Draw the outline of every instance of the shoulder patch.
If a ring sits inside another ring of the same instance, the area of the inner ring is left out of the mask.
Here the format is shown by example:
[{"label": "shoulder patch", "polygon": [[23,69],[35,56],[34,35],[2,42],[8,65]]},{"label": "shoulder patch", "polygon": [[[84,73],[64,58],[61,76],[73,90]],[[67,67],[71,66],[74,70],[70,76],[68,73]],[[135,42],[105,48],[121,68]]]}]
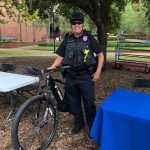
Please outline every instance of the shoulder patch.
[{"label": "shoulder patch", "polygon": [[86,42],[88,40],[88,36],[84,35],[83,37],[83,41]]}]

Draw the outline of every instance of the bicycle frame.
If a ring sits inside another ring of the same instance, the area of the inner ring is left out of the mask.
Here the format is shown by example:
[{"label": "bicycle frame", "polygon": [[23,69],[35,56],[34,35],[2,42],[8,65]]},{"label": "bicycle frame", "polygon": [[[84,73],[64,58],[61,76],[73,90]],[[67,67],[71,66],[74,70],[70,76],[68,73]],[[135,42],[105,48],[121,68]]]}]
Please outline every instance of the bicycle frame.
[{"label": "bicycle frame", "polygon": [[[60,84],[65,86],[65,83],[62,81],[58,79],[56,79],[51,75],[51,71],[47,76],[47,81],[48,89],[49,91],[50,89],[49,94],[51,90],[52,92],[52,93],[54,96],[56,100],[58,108],[59,111],[64,112],[68,112],[72,113],[70,111],[70,107],[68,101],[67,101],[65,92],[64,91],[64,95],[63,95],[61,90],[57,83],[61,83]],[[57,70],[59,71],[64,69],[68,69],[71,67],[69,66],[62,66],[64,67],[56,68],[56,72]]]},{"label": "bicycle frame", "polygon": [[48,85],[50,89],[48,90],[51,90],[53,94],[56,99],[58,104],[62,104],[64,100],[63,94],[62,93],[59,87],[56,83],[59,83],[64,85],[64,82],[63,82],[59,80],[54,78],[49,74],[47,77]]},{"label": "bicycle frame", "polygon": [[[69,106],[68,108],[69,104],[65,101],[66,96],[65,94],[63,95],[61,90],[57,83],[59,83],[64,86],[64,82],[60,80],[55,78],[52,76],[52,72],[50,71],[49,71],[45,79],[45,84],[40,87],[40,91],[38,92],[40,96],[41,95],[44,94],[47,101],[47,106],[49,102],[50,101],[52,100],[51,95],[51,91],[53,95],[56,100],[56,103],[55,103],[57,106],[59,111],[64,112],[68,112],[69,110]],[[43,76],[41,75],[48,71],[46,71],[43,69],[32,67],[29,68],[36,74],[41,74],[39,75]],[[53,71],[57,71],[61,72],[61,70],[70,68],[70,66],[64,66],[62,67],[58,67],[51,70]],[[44,89],[46,86],[46,91],[44,91]]]},{"label": "bicycle frame", "polygon": [[[64,86],[64,82],[58,79],[54,78],[51,71],[49,72],[48,73],[45,79],[45,84],[39,88],[42,89],[38,92],[41,96],[41,94],[47,95],[46,96],[47,101],[51,100],[51,95],[50,95],[52,91],[52,94],[56,100],[57,106],[58,106],[58,110],[62,112],[67,112],[69,111],[68,104],[65,100],[66,96],[67,95],[63,94],[60,88],[57,83],[58,83]],[[63,67],[65,66],[58,68],[58,67],[52,70],[55,71],[59,71],[60,73],[61,69],[65,69],[69,67],[70,66],[65,67],[67,66]],[[33,68],[35,73],[37,71],[39,74],[39,69],[40,68]],[[45,73],[46,72],[42,69],[40,69],[41,70],[41,74]],[[46,91],[42,90],[46,87]]]}]

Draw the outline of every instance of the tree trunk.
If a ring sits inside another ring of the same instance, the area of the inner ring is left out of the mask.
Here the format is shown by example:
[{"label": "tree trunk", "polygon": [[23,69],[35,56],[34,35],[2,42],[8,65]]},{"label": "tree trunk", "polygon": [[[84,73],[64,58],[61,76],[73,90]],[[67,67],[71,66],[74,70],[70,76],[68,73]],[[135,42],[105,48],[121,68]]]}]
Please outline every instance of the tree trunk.
[{"label": "tree trunk", "polygon": [[19,21],[20,33],[20,42],[22,42],[22,29],[21,16],[21,12],[19,10]]},{"label": "tree trunk", "polygon": [[106,51],[107,47],[107,33],[105,25],[101,22],[100,24],[97,24],[98,40],[99,42],[101,47],[102,47],[103,52],[104,56],[104,64],[103,69],[107,68],[106,67],[107,58],[106,60],[107,56],[107,49]]},{"label": "tree trunk", "polygon": [[26,22],[25,23],[26,35],[26,41],[28,44],[28,26]]},{"label": "tree trunk", "polygon": [[35,44],[36,40],[36,32],[35,25],[35,21],[33,20],[32,24],[33,22],[33,41]]}]

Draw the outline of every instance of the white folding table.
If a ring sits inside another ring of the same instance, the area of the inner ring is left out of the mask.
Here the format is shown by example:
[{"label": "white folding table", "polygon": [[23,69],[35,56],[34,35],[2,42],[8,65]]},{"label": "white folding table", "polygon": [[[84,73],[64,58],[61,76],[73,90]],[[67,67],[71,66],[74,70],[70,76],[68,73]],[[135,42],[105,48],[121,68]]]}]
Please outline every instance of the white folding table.
[{"label": "white folding table", "polygon": [[6,123],[12,113],[14,108],[13,99],[11,93],[12,91],[25,86],[39,82],[39,78],[37,77],[30,76],[26,75],[24,75],[13,73],[4,72],[0,71],[0,92],[7,93],[9,93],[10,98],[11,102],[11,110],[8,115],[5,121],[4,122],[4,127]]}]

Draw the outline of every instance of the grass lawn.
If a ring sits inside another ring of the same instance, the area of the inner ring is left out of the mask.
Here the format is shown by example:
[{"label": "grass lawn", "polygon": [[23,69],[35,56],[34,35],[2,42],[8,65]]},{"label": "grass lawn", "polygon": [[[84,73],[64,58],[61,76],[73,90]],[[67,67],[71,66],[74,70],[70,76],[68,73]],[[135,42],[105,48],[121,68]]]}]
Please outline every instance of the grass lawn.
[{"label": "grass lawn", "polygon": [[43,50],[48,51],[53,51],[54,47],[55,46],[41,46],[35,45],[35,46],[30,49],[33,50],[40,50],[45,51]]},{"label": "grass lawn", "polygon": [[31,52],[17,51],[0,51],[0,55],[25,55],[36,54],[40,54],[42,52],[36,53],[38,52]]},{"label": "grass lawn", "polygon": [[127,50],[137,50],[138,51],[139,50],[150,51],[150,47],[122,47],[122,49]]},{"label": "grass lawn", "polygon": [[[0,55],[41,55],[46,53],[46,54],[50,52],[53,52],[54,50],[54,46],[52,45],[47,46],[43,46],[35,45],[36,46],[31,46],[24,48],[20,48],[22,47],[15,49],[17,48],[13,49],[0,49]],[[139,50],[150,51],[150,47],[122,47],[122,49],[127,50],[137,50],[137,51]],[[108,46],[107,49],[108,53],[109,51],[113,51],[115,52],[116,47],[114,46]],[[112,42],[110,43],[114,43],[116,42]],[[56,49],[58,48],[56,47],[55,47]],[[58,44],[57,45],[58,47]]]},{"label": "grass lawn", "polygon": [[1,49],[0,52],[0,56],[5,55],[9,55],[9,56],[14,55],[18,56],[16,55],[38,55],[47,54],[50,52],[48,50],[43,52],[42,50],[37,51],[29,49],[20,49],[14,50],[16,49]]}]

